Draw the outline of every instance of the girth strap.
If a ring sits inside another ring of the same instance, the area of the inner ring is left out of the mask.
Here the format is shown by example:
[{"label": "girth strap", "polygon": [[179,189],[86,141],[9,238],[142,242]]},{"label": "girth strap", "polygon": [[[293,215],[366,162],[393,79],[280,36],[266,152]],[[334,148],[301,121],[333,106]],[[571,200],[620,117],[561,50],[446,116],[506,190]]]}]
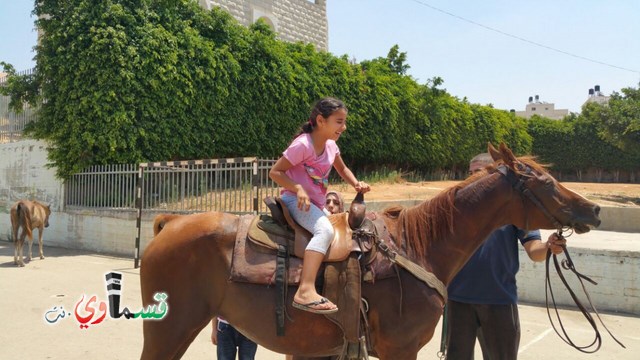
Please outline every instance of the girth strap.
[{"label": "girth strap", "polygon": [[287,277],[288,271],[288,261],[289,255],[288,248],[282,245],[278,245],[276,261],[275,284],[276,292],[276,322],[277,336],[284,336],[286,311],[286,306],[285,302],[287,297],[288,281]]}]

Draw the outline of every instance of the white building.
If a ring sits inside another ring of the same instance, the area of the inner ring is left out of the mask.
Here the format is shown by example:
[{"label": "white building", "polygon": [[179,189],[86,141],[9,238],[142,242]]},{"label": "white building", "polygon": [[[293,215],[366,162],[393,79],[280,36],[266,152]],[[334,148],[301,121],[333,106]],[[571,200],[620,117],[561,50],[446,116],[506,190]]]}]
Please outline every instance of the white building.
[{"label": "white building", "polygon": [[535,95],[535,97],[529,97],[529,101],[526,106],[524,111],[515,111],[516,116],[522,117],[528,119],[532,117],[533,115],[537,115],[556,120],[560,120],[569,114],[568,109],[555,109],[555,104],[551,103],[543,102],[539,100],[539,95]]},{"label": "white building", "polygon": [[326,12],[326,0],[199,0],[199,4],[204,8],[209,10],[217,6],[227,11],[243,25],[248,26],[254,23],[259,19],[263,19],[277,34],[278,38],[285,41],[310,43],[314,44],[318,50],[328,51],[328,24]]},{"label": "white building", "polygon": [[610,98],[610,96],[605,96],[600,90],[600,86],[595,84],[594,88],[589,89],[588,93],[588,97],[583,106],[587,104],[587,103],[594,102],[603,105],[603,104],[607,104]]}]

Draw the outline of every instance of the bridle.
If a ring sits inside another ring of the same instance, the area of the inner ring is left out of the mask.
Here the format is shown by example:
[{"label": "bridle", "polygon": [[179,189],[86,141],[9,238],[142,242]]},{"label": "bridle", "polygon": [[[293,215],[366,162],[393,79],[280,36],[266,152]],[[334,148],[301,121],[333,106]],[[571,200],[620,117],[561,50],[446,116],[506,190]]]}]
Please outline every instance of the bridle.
[{"label": "bridle", "polygon": [[[513,170],[505,165],[499,165],[497,169],[501,174],[505,176],[507,180],[517,192],[523,195],[523,202],[525,197],[530,200],[554,225],[558,232],[562,232],[563,229],[568,228],[563,226],[560,222],[542,203],[536,196],[526,185],[527,181],[534,176],[532,169],[528,166],[518,162],[516,165],[523,173],[517,173]],[[525,209],[525,223],[528,223],[526,212],[526,206]]]},{"label": "bridle", "polygon": [[[584,353],[593,353],[600,349],[602,339],[596,323],[589,311],[580,301],[571,288],[565,278],[563,274],[556,254],[552,254],[550,247],[547,251],[545,265],[546,270],[545,277],[545,303],[549,320],[556,334],[566,343],[578,350]],[[564,327],[560,318],[550,281],[549,270],[550,259],[552,255],[555,268],[558,275],[566,288],[569,292],[573,300],[594,330],[594,340],[589,345],[581,346],[577,345],[571,340]],[[524,173],[517,173],[512,169],[504,165],[500,165],[497,169],[506,179],[519,194],[528,199],[553,223],[557,230],[556,234],[560,239],[564,239],[563,231],[570,230],[569,237],[573,232],[571,226],[563,226],[560,222],[542,203],[526,185],[526,182],[533,177],[533,172],[530,167],[521,163],[515,165]],[[597,283],[588,277],[580,273],[576,270],[566,247],[563,244],[562,248],[566,258],[562,262],[562,267],[566,270],[571,270],[576,276],[582,287],[583,291],[587,298],[590,306],[593,311],[602,325],[612,338],[622,347],[626,348],[611,332],[603,322],[599,314],[594,306],[582,280],[585,280],[597,286]],[[558,323],[562,333],[561,335],[553,321],[551,316],[549,302],[549,294],[551,298]],[[526,219],[526,206],[525,209],[525,223],[529,223]]]}]

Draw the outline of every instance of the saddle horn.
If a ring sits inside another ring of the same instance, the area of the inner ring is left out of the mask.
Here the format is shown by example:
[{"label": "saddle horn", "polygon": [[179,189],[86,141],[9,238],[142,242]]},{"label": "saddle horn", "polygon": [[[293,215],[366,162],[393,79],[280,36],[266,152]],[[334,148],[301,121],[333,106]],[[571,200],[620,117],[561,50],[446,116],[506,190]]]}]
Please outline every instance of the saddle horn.
[{"label": "saddle horn", "polygon": [[366,206],[364,200],[364,196],[362,192],[358,192],[356,196],[352,202],[349,211],[348,222],[351,229],[354,230],[360,228],[365,218],[366,212]]}]

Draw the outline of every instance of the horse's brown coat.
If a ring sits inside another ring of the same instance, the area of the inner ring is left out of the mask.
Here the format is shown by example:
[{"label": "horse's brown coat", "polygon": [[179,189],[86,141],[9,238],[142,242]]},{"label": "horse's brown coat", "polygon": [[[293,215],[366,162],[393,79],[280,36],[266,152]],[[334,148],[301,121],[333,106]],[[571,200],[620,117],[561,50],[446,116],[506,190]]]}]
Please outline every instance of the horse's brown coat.
[{"label": "horse's brown coat", "polygon": [[[143,325],[144,339],[142,359],[179,359],[200,331],[214,316],[221,315],[251,339],[273,351],[310,357],[336,355],[342,348],[343,336],[337,326],[326,317],[286,307],[291,321],[287,321],[285,336],[276,337],[275,305],[276,295],[273,289],[265,286],[227,282],[239,216],[223,213],[207,213],[175,217],[169,221],[161,221],[165,226],[144,251],[140,275],[143,306],[154,304],[153,296],[156,291],[168,293],[169,313],[163,321],[145,321]],[[513,224],[522,228],[553,228],[553,222],[511,186],[500,173],[491,168],[445,191],[432,200],[408,209],[390,209],[382,215],[396,247],[414,261],[433,273],[446,285],[493,230],[505,224]],[[362,295],[369,303],[368,319],[374,355],[382,359],[416,359],[418,351],[431,339],[443,309],[443,300],[437,292],[400,268],[397,276],[362,284]],[[500,151],[490,148],[495,160],[521,176],[526,176],[526,185],[562,224],[586,231],[599,223],[597,205],[564,188],[533,160],[526,158],[516,159],[506,146],[501,145]],[[525,175],[520,169],[523,163],[532,168],[534,173]],[[289,291],[287,303],[291,304],[294,291]]]},{"label": "horse's brown coat", "polygon": [[[12,228],[12,235],[14,243],[14,263],[19,266],[24,266],[23,255],[23,248],[25,237],[28,237],[29,243],[29,250],[27,260],[30,261],[32,257],[33,229],[39,229],[38,233],[39,251],[40,259],[44,259],[43,250],[43,232],[44,228],[49,226],[48,220],[51,213],[50,207],[37,201],[21,200],[15,203],[11,208],[10,213]],[[22,228],[22,232],[18,231]]]}]

